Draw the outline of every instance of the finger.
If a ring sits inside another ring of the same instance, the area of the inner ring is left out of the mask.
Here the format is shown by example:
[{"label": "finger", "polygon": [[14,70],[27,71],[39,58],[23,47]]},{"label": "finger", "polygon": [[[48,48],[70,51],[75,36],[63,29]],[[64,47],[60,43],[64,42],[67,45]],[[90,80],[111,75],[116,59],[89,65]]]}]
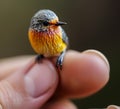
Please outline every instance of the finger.
[{"label": "finger", "polygon": [[24,68],[18,70],[14,73],[13,73],[8,77],[0,81],[0,102],[3,108],[6,109],[22,109],[20,108],[27,109],[38,109],[38,107],[41,107],[52,95],[56,89],[57,83],[58,83],[58,79],[56,71],[52,64],[52,63],[45,59],[41,62],[40,63],[36,63],[33,61],[28,64],[26,65],[28,66],[24,66]]},{"label": "finger", "polygon": [[[63,87],[58,91],[57,96],[58,94],[63,96],[72,97],[82,97],[87,96],[93,93],[94,93],[100,89],[107,83],[109,76],[109,67],[108,63],[103,55],[100,53],[94,50],[91,51],[91,49],[88,53],[88,51],[83,53],[79,53],[74,51],[70,52],[67,53],[64,61],[63,70],[64,73],[60,73],[62,78],[62,83],[60,87]],[[79,83],[79,82],[84,85],[80,85],[77,87],[76,88],[74,84],[68,83],[71,79],[73,83],[74,79]],[[83,71],[86,73],[79,73],[79,68],[82,69],[77,65],[82,65],[83,62],[83,69],[82,67]],[[93,65],[90,69],[86,67]],[[89,77],[88,81],[86,82],[86,76],[87,78]],[[101,75],[96,76],[97,73]],[[76,91],[78,88],[80,90],[78,90],[76,94]],[[78,75],[76,74],[80,74],[80,76]],[[84,82],[87,83],[85,85]],[[66,71],[66,68],[68,70]],[[85,70],[86,68],[86,71],[84,71]],[[67,72],[68,72],[69,73],[65,73]],[[75,78],[77,77],[78,79]],[[78,78],[81,77],[80,79]],[[98,78],[99,76],[99,79],[96,78]],[[103,68],[103,72],[102,70]],[[94,74],[95,72],[95,76]],[[93,78],[94,76],[95,78]],[[85,79],[85,81],[83,80]],[[74,90],[75,88],[76,90]],[[68,67],[65,67],[66,66]],[[105,67],[107,68],[104,68]]]},{"label": "finger", "polygon": [[61,97],[74,98],[80,98],[88,96],[96,92],[102,88],[104,87],[107,82],[109,78],[109,65],[107,60],[100,52],[93,50],[88,50],[88,51],[81,53],[73,51],[71,51],[67,52],[65,58],[64,57],[63,69],[61,73],[60,71],[60,77],[61,81],[60,82],[60,86],[59,86],[55,96]]},{"label": "finger", "polygon": [[110,105],[105,109],[120,109],[120,106],[114,105]]},{"label": "finger", "polygon": [[46,106],[42,107],[42,109],[77,109],[77,108],[71,101],[67,100],[66,100],[62,99],[64,100],[52,101],[51,101],[44,105]]}]

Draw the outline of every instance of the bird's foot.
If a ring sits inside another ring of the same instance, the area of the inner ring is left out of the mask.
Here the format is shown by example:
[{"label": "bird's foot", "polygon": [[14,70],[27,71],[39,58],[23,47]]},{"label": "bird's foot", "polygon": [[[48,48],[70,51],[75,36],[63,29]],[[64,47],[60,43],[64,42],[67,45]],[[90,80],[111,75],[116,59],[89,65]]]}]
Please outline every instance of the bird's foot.
[{"label": "bird's foot", "polygon": [[62,70],[64,57],[65,53],[66,52],[62,52],[60,56],[57,58],[56,67],[58,69]]},{"label": "bird's foot", "polygon": [[39,63],[44,57],[43,55],[37,55],[36,59],[34,60]]}]

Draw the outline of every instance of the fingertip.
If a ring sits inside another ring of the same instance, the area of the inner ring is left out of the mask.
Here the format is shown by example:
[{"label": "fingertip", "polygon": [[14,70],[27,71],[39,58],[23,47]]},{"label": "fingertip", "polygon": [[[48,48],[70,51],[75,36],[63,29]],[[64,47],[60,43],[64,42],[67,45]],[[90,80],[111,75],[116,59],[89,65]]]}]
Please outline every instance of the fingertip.
[{"label": "fingertip", "polygon": [[102,55],[96,51],[92,50],[92,51],[80,53],[81,52],[72,51],[68,51],[65,57],[63,66],[63,70],[60,74],[61,78],[61,86],[64,92],[66,92],[67,93],[62,95],[64,96],[67,96],[72,98],[77,97],[79,98],[88,96],[96,92],[102,88],[108,82],[109,78],[109,65],[107,61],[105,61],[106,58]]},{"label": "fingertip", "polygon": [[110,105],[105,109],[120,109],[120,106],[114,105]]},{"label": "fingertip", "polygon": [[81,53],[89,54],[94,55],[95,55],[102,59],[105,63],[108,68],[108,72],[110,72],[110,65],[107,58],[106,58],[104,54],[97,50],[91,49],[90,50],[86,50]]},{"label": "fingertip", "polygon": [[68,100],[64,100],[63,98],[63,100],[49,101],[48,104],[47,102],[43,108],[44,109],[77,109],[77,108],[74,103]]},{"label": "fingertip", "polygon": [[[92,59],[92,63],[93,61],[95,66],[96,64],[95,68],[96,66],[96,74],[97,72],[98,70],[98,73],[103,74],[102,76],[101,74],[101,78],[103,78],[103,81],[105,85],[108,81],[109,80],[110,66],[108,59],[106,58],[104,54],[99,51],[91,49],[92,50],[87,50],[81,53],[84,55],[84,54],[88,57]],[[97,69],[98,68],[100,69]]]}]

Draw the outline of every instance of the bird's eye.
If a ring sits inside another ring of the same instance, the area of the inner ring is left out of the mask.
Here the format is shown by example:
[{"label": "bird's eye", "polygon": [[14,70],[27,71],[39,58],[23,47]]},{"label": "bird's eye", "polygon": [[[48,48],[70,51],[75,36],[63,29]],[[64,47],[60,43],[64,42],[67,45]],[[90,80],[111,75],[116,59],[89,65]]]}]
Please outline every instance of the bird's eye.
[{"label": "bird's eye", "polygon": [[45,21],[43,23],[44,26],[48,26],[49,24],[49,22]]}]

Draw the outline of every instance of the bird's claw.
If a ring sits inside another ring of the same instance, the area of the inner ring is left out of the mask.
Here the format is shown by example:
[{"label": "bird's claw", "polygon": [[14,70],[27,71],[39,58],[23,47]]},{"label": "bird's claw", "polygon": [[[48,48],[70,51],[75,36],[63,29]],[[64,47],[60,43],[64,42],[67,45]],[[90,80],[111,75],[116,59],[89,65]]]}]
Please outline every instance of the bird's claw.
[{"label": "bird's claw", "polygon": [[44,56],[42,55],[37,55],[36,59],[34,60],[39,63],[42,58],[43,60]]},{"label": "bird's claw", "polygon": [[63,59],[60,57],[58,57],[56,64],[56,68],[62,70],[62,65]]},{"label": "bird's claw", "polygon": [[56,68],[62,70],[63,66],[63,61],[65,53],[65,52],[64,50],[58,58],[56,64]]}]

